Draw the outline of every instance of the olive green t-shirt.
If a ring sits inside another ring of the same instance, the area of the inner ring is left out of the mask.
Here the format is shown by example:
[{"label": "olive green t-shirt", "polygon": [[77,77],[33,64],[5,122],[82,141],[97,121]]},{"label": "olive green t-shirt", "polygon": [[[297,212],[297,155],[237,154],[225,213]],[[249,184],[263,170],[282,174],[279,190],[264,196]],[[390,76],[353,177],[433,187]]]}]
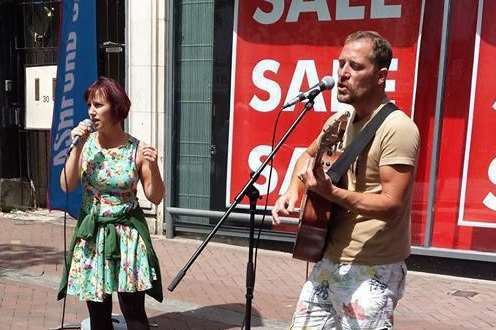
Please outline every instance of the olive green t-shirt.
[{"label": "olive green t-shirt", "polygon": [[[393,263],[404,260],[410,254],[410,219],[412,183],[409,188],[403,204],[403,209],[396,218],[388,219],[376,219],[358,214],[354,214],[347,210],[337,207],[331,220],[325,256],[335,262],[366,264],[372,265]],[[373,140],[362,152],[351,166],[347,173],[347,189],[353,191],[369,194],[379,194],[382,190],[379,172],[381,166],[400,164],[415,167],[419,145],[419,134],[416,124],[403,112],[397,110],[390,114],[378,129]],[[367,118],[349,124],[346,133],[348,145],[358,135],[360,131],[382,107],[382,105]]]}]

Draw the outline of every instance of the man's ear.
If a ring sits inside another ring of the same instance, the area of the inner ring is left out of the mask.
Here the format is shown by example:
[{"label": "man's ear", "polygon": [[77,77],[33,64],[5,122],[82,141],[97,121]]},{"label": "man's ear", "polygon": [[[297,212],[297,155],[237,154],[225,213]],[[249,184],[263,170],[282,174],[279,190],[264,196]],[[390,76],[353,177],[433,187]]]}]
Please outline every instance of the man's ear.
[{"label": "man's ear", "polygon": [[378,85],[382,86],[385,85],[386,79],[387,79],[388,69],[386,68],[380,68],[378,72]]}]

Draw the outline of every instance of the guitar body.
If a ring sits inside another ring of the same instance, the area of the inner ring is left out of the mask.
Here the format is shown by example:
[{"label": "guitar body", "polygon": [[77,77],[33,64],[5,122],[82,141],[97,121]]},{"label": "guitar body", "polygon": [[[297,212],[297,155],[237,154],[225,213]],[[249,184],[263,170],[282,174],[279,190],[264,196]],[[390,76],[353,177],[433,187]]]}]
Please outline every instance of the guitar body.
[{"label": "guitar body", "polygon": [[[311,191],[306,191],[301,204],[298,230],[293,251],[293,258],[314,262],[318,261],[322,258],[325,248],[328,229],[328,224],[332,216],[332,203],[319,195]],[[339,157],[342,153],[342,143],[349,115],[345,113],[326,129],[321,138],[313,169],[314,173],[321,171],[327,172],[332,165]]]}]

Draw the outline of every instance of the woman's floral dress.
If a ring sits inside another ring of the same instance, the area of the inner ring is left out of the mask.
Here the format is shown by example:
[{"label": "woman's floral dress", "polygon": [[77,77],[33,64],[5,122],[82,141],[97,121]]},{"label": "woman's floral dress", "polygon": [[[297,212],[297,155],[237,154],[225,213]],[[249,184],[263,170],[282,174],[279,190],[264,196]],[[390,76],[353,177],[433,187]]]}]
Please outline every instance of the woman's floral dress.
[{"label": "woman's floral dress", "polygon": [[[126,225],[116,224],[115,226],[120,244],[120,260],[106,260],[104,256],[104,228],[98,227],[95,242],[78,239],[73,250],[73,257],[68,278],[67,294],[78,295],[81,300],[103,301],[104,296],[115,291],[122,292],[146,291],[152,287],[152,280],[156,279],[154,269],[149,266],[145,245],[137,230]],[[82,210],[86,213],[95,212],[98,216],[107,217],[118,217],[139,206],[136,195],[139,178],[136,163],[137,150],[139,142],[136,138],[129,136],[127,143],[117,148],[107,149],[100,148],[96,143],[96,133],[92,133],[82,151],[82,176],[83,193]]]}]

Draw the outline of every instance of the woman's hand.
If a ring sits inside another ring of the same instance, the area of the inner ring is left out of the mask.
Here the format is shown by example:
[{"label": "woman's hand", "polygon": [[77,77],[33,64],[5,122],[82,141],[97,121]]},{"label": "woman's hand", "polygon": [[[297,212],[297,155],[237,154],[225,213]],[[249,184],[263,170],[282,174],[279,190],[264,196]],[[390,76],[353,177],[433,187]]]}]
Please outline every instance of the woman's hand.
[{"label": "woman's hand", "polygon": [[86,142],[90,134],[93,130],[91,126],[88,126],[86,121],[82,121],[76,127],[71,130],[71,141],[75,141],[76,137],[79,137],[78,143],[74,146],[77,148],[81,149],[82,147]]},{"label": "woman's hand", "polygon": [[61,189],[64,191],[72,191],[77,188],[80,182],[81,164],[81,159],[82,147],[86,142],[90,134],[94,130],[91,126],[91,121],[87,120],[80,122],[76,127],[72,129],[70,133],[72,141],[75,141],[78,136],[78,140],[73,149],[69,149],[69,153],[65,165],[65,171],[62,170],[59,178]]},{"label": "woman's hand", "polygon": [[164,196],[164,185],[157,162],[158,158],[158,153],[156,149],[150,145],[145,144],[140,144],[138,157],[140,160],[140,176],[143,186],[145,195],[149,201],[155,204],[159,204]]},{"label": "woman's hand", "polygon": [[147,161],[152,165],[158,166],[157,163],[158,153],[156,149],[153,146],[149,145],[144,145],[141,150],[143,157],[144,160]]}]

